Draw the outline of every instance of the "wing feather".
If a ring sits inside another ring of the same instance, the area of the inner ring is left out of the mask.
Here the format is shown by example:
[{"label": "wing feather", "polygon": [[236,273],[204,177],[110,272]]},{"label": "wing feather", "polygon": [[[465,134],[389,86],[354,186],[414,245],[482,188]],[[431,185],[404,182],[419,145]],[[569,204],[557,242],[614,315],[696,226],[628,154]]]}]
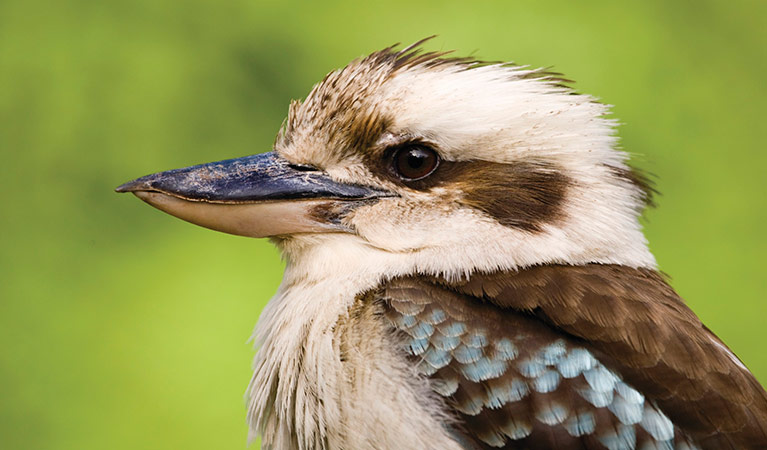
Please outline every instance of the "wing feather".
[{"label": "wing feather", "polygon": [[392,280],[382,288],[386,317],[402,339],[402,346],[422,374],[431,378],[434,391],[441,395],[458,419],[455,431],[470,448],[557,448],[561,449],[666,448],[767,448],[767,393],[719,339],[707,329],[658,273],[648,270],[597,264],[584,266],[541,266],[518,272],[479,274],[457,281],[411,277]]}]

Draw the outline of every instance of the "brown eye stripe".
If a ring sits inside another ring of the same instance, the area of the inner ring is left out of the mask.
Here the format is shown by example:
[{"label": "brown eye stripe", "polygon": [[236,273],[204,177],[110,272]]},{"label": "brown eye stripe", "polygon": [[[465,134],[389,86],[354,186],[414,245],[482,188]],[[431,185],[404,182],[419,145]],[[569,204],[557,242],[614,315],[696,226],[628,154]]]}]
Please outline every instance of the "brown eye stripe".
[{"label": "brown eye stripe", "polygon": [[379,161],[368,160],[370,168],[375,170],[377,175],[399,185],[418,191],[428,191],[437,187],[443,187],[460,195],[457,202],[483,212],[505,226],[517,228],[532,232],[540,231],[542,224],[555,222],[560,215],[566,191],[572,181],[553,164],[544,162],[517,162],[508,164],[483,161],[450,161],[442,160],[435,171],[423,179],[408,181],[395,176],[390,169],[391,157],[379,157]]},{"label": "brown eye stripe", "polygon": [[542,223],[554,223],[560,216],[567,188],[572,181],[552,164],[519,162],[511,164],[505,164],[480,161],[464,163],[454,163],[458,173],[452,176],[453,182],[464,193],[461,202],[481,211],[497,220],[500,224],[533,232],[540,231]]}]

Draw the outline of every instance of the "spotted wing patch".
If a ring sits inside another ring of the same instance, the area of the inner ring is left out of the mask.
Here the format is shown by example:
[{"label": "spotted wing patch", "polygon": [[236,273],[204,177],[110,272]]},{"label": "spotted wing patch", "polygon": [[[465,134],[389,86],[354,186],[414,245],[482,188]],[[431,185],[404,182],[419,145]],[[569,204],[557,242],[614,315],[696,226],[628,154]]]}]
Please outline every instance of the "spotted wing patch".
[{"label": "spotted wing patch", "polygon": [[621,379],[620,375],[604,366],[593,353],[567,335],[561,335],[537,319],[482,303],[476,299],[412,280],[401,280],[387,287],[384,294],[386,306],[385,317],[402,338],[402,347],[422,375],[430,377],[432,389],[442,397],[460,420],[456,430],[477,448],[539,448],[650,449],[697,448],[654,403]]},{"label": "spotted wing patch", "polygon": [[573,337],[596,355],[603,364],[622,375],[623,380],[649,398],[680,428],[703,449],[767,449],[767,391],[727,347],[705,326],[657,271],[605,264],[576,265],[541,265],[517,271],[481,273],[457,280],[431,279],[433,283],[450,292],[456,292],[506,311],[525,311],[553,329]]}]

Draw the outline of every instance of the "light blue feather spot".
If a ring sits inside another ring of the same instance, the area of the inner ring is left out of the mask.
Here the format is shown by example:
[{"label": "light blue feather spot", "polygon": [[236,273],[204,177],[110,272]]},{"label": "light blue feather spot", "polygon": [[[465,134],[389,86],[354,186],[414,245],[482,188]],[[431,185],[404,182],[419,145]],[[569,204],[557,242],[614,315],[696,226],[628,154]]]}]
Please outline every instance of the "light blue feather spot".
[{"label": "light blue feather spot", "polygon": [[436,373],[438,369],[430,364],[426,361],[425,360],[421,360],[418,364],[417,366],[417,370],[422,374],[428,376],[430,376]]},{"label": "light blue feather spot", "polygon": [[447,397],[453,395],[457,390],[459,385],[457,379],[431,379],[431,386],[433,390],[442,396]]},{"label": "light blue feather spot", "polygon": [[420,322],[406,332],[416,339],[421,339],[430,337],[434,333],[434,328],[431,324],[424,322]]},{"label": "light blue feather spot", "polygon": [[459,362],[463,364],[468,364],[473,363],[477,361],[483,357],[483,352],[482,348],[468,347],[465,345],[460,345],[455,349],[454,354],[455,359]]},{"label": "light blue feather spot", "polygon": [[399,315],[393,320],[395,327],[404,330],[408,329],[414,326],[417,322],[416,318],[412,316],[404,315]]},{"label": "light blue feather spot", "polygon": [[568,413],[568,409],[556,402],[551,402],[544,406],[538,411],[536,413],[536,418],[541,422],[547,425],[553,426],[562,423],[567,417]]},{"label": "light blue feather spot", "polygon": [[588,435],[594,432],[596,427],[596,422],[593,412],[588,411],[573,415],[565,421],[564,426],[570,435],[576,437]]},{"label": "light blue feather spot", "polygon": [[408,301],[391,300],[391,305],[393,309],[404,315],[408,315],[413,316],[421,312],[425,308],[424,304],[413,303]]},{"label": "light blue feather spot", "polygon": [[608,406],[613,400],[613,391],[601,392],[595,391],[591,389],[581,389],[577,391],[583,398],[596,407],[600,408]]},{"label": "light blue feather spot", "polygon": [[491,428],[485,430],[478,430],[477,435],[482,441],[491,447],[497,448],[499,447],[503,447],[505,443],[505,439]]},{"label": "light blue feather spot", "polygon": [[465,396],[461,401],[455,404],[456,409],[465,414],[469,415],[474,416],[478,414],[482,411],[483,407],[483,403],[481,399],[474,397]]},{"label": "light blue feather spot", "polygon": [[518,378],[510,379],[506,378],[493,380],[489,382],[487,391],[488,399],[486,406],[493,408],[499,407],[507,403],[518,401],[528,395],[529,391],[527,383],[524,379]]},{"label": "light blue feather spot", "polygon": [[445,336],[440,333],[434,333],[431,338],[431,342],[433,346],[441,350],[447,351],[451,351],[455,349],[461,342],[459,337],[452,336]]},{"label": "light blue feather spot", "polygon": [[622,423],[626,425],[633,425],[638,423],[642,420],[643,412],[643,404],[639,403],[633,403],[629,402],[621,396],[614,396],[613,402],[607,407],[618,419]]},{"label": "light blue feather spot", "polygon": [[592,369],[597,363],[589,351],[581,348],[577,348],[572,350],[563,358],[557,363],[557,368],[564,378],[573,378],[578,376],[584,371]]},{"label": "light blue feather spot", "polygon": [[428,338],[423,338],[421,339],[412,339],[408,344],[407,349],[409,354],[416,356],[421,355],[427,349],[429,344],[428,342]]},{"label": "light blue feather spot", "polygon": [[446,325],[443,324],[438,327],[439,331],[445,336],[451,337],[455,337],[460,336],[466,332],[466,325],[461,322],[453,322]]},{"label": "light blue feather spot", "polygon": [[566,348],[564,340],[558,340],[553,343],[544,347],[537,355],[538,360],[545,365],[556,365],[562,358],[566,352]]},{"label": "light blue feather spot", "polygon": [[619,380],[615,375],[603,366],[600,365],[592,369],[584,372],[584,377],[593,390],[600,392],[612,391]]},{"label": "light blue feather spot", "polygon": [[627,401],[631,403],[640,404],[644,403],[644,396],[640,393],[628,385],[621,381],[616,384],[615,388],[618,393],[622,397]]},{"label": "light blue feather spot", "polygon": [[557,371],[551,370],[547,370],[542,374],[538,377],[533,380],[532,382],[534,390],[540,393],[547,393],[556,390],[559,385],[561,379],[560,375]]},{"label": "light blue feather spot", "polygon": [[535,378],[541,375],[546,369],[544,365],[534,360],[526,359],[521,361],[517,364],[517,368],[522,375],[529,378]]},{"label": "light blue feather spot", "polygon": [[452,358],[449,353],[435,348],[431,347],[424,353],[423,358],[424,360],[434,367],[438,369],[444,367],[449,364]]},{"label": "light blue feather spot", "polygon": [[495,358],[505,361],[509,361],[515,359],[518,355],[518,351],[515,345],[510,339],[506,338],[502,338],[494,343],[495,353]]},{"label": "light blue feather spot", "polygon": [[510,401],[518,401],[527,396],[529,392],[529,388],[527,383],[525,380],[517,378],[513,378],[510,387]]},{"label": "light blue feather spot", "polygon": [[504,373],[507,367],[506,363],[502,361],[494,361],[484,357],[470,364],[460,366],[461,373],[468,379],[475,382],[478,382],[491,379],[496,378]]},{"label": "light blue feather spot", "polygon": [[531,423],[524,419],[519,419],[515,420],[511,418],[509,418],[507,423],[503,424],[500,428],[503,433],[507,436],[513,440],[517,440],[525,438],[531,434],[533,428]]},{"label": "light blue feather spot", "polygon": [[447,318],[445,313],[442,309],[434,308],[426,314],[420,316],[421,320],[434,325],[444,322]]},{"label": "light blue feather spot", "polygon": [[605,434],[599,436],[599,439],[602,444],[610,450],[634,450],[636,445],[636,434],[633,426],[628,426],[619,424],[616,428]]},{"label": "light blue feather spot", "polygon": [[655,440],[660,441],[670,440],[674,438],[674,427],[672,423],[665,415],[650,404],[646,404],[644,410],[643,416],[640,424],[644,430],[648,432]]},{"label": "light blue feather spot", "polygon": [[508,402],[507,397],[506,391],[489,389],[487,393],[488,397],[484,404],[487,408],[494,409],[502,408],[501,407]]},{"label": "light blue feather spot", "polygon": [[483,333],[475,331],[474,332],[462,337],[462,341],[467,345],[473,347],[480,348],[484,347],[488,344],[487,339]]},{"label": "light blue feather spot", "polygon": [[509,382],[506,380],[498,380],[494,383],[490,383],[486,392],[488,397],[485,406],[492,409],[496,409],[501,407],[507,403],[517,401],[527,395],[528,389],[526,384],[523,380],[513,379]]}]

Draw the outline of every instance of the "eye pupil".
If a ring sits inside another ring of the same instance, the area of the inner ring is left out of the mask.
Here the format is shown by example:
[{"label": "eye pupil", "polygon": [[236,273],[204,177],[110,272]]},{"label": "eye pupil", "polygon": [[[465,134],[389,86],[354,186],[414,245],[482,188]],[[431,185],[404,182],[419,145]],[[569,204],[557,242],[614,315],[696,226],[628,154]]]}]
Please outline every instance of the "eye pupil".
[{"label": "eye pupil", "polygon": [[400,149],[394,154],[394,168],[397,174],[402,178],[409,181],[425,178],[435,170],[439,162],[439,158],[435,151],[427,147],[421,146],[408,146]]},{"label": "eye pupil", "polygon": [[408,155],[408,163],[411,169],[418,169],[424,166],[426,163],[427,156],[414,152],[410,152]]}]

